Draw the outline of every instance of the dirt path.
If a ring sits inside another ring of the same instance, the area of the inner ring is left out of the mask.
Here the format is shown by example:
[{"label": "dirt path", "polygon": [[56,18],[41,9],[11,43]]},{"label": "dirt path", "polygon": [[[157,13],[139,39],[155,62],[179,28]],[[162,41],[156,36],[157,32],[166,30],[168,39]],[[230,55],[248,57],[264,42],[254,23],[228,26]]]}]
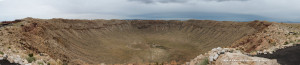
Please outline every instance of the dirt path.
[{"label": "dirt path", "polygon": [[300,50],[299,52],[300,48],[300,45],[295,45],[297,46],[290,47],[283,49],[277,50],[275,53],[271,54],[260,54],[256,56],[261,57],[263,57],[271,59],[277,59],[278,63],[280,63],[282,65],[300,65]]}]

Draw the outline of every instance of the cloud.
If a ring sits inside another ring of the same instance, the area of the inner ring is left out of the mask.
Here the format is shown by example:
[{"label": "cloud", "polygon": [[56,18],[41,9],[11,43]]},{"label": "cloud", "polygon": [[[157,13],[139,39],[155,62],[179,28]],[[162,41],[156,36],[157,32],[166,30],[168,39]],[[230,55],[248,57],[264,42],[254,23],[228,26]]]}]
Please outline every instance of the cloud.
[{"label": "cloud", "polygon": [[[147,4],[152,3],[185,3],[189,1],[193,1],[191,0],[127,0],[129,1],[133,1],[145,3]],[[219,2],[232,1],[249,1],[247,0],[196,0],[199,1],[215,1]]]},{"label": "cloud", "polygon": [[130,0],[128,1],[133,1],[145,3],[149,4],[150,3],[158,3],[156,2],[163,3],[183,3],[189,1],[187,0]]},{"label": "cloud", "polygon": [[260,20],[277,21],[278,21],[277,19],[265,17],[256,15],[246,14],[242,14],[226,13],[219,13],[203,12],[168,12],[166,13],[153,13],[137,15],[133,15],[131,16],[132,18],[141,19],[177,19],[182,20],[195,19],[206,20],[210,20],[227,21],[245,21]]},{"label": "cloud", "polygon": [[248,0],[205,0],[208,1],[215,1],[219,2],[232,1],[250,1]]},{"label": "cloud", "polygon": [[[270,20],[270,19],[278,21],[300,21],[300,10],[298,2],[300,2],[300,0],[275,0],[277,1],[271,0],[87,0],[28,0],[5,0],[0,2],[0,20],[11,20],[23,18],[27,17],[42,18],[55,18],[88,19],[135,19],[139,18],[148,19],[146,18],[153,19],[157,19],[166,18],[170,19],[179,18],[208,19],[215,20],[255,20],[257,19]],[[175,13],[168,13],[173,12]],[[211,14],[204,14],[209,13]]]}]

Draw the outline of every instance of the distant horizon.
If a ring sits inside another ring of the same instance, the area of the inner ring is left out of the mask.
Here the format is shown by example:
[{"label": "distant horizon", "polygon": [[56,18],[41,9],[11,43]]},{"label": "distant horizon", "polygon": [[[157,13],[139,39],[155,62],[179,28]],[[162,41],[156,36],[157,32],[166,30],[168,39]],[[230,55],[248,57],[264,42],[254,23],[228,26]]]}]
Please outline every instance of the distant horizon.
[{"label": "distant horizon", "polygon": [[[116,19],[119,20],[177,20],[181,21],[194,20],[211,20],[209,19],[190,19],[180,18],[176,18],[162,19],[144,19],[140,18],[142,19]],[[264,21],[273,22],[282,23],[280,22],[285,23],[300,23],[300,22],[292,21],[274,21],[262,20],[258,20],[260,21]],[[241,22],[247,22],[256,21],[254,20],[242,21],[232,20],[212,20],[215,21],[226,21]],[[22,18],[18,19],[6,20],[1,20],[0,18],[0,22],[7,21],[12,21],[17,20],[24,19],[26,18]],[[36,18],[39,19],[56,19],[54,18]],[[59,19],[76,19],[74,18],[56,18]],[[98,20],[96,19],[78,19],[81,20]],[[105,20],[115,20],[113,19],[102,19]],[[34,18],[32,17],[25,17],[28,18]]]}]

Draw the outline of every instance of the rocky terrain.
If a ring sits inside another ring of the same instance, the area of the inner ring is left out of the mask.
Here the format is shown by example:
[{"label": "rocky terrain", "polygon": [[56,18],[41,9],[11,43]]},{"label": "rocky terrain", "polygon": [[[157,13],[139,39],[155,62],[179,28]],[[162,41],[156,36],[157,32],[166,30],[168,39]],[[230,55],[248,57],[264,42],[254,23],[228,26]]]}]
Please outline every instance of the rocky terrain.
[{"label": "rocky terrain", "polygon": [[53,65],[62,65],[66,64],[70,65],[79,64],[136,64],[140,65],[143,64],[179,64],[196,65],[200,64],[225,65],[242,65],[240,64],[249,65],[280,65],[276,59],[270,59],[252,56],[259,54],[270,54],[279,49],[283,49],[298,43],[300,39],[297,35],[300,35],[299,24],[278,23],[262,21],[242,22],[219,21],[203,20],[189,20],[185,21],[169,20],[98,20],[54,19],[41,19],[27,18],[19,20],[2,22],[0,29],[0,60],[7,60],[11,63],[17,63],[23,65],[37,65],[41,64],[46,65],[48,64]]}]

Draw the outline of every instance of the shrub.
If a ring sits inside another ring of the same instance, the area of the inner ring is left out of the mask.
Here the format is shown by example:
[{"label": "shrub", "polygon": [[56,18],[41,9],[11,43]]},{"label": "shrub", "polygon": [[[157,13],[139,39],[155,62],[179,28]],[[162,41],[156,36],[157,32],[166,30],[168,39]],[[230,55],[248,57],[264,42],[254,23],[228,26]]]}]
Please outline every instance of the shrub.
[{"label": "shrub", "polygon": [[270,43],[274,46],[276,45],[276,42],[274,42]]},{"label": "shrub", "polygon": [[30,57],[33,57],[33,54],[32,53],[27,55]]},{"label": "shrub", "polygon": [[63,65],[68,65],[68,64],[64,62]]},{"label": "shrub", "polygon": [[286,45],[290,43],[286,42],[283,44]]},{"label": "shrub", "polygon": [[296,40],[296,42],[300,42],[300,40]]},{"label": "shrub", "polygon": [[43,62],[38,62],[38,65],[44,65]]},{"label": "shrub", "polygon": [[35,59],[34,57],[29,57],[25,59],[30,63],[36,60]]},{"label": "shrub", "polygon": [[290,41],[290,43],[295,43],[295,41]]},{"label": "shrub", "polygon": [[208,58],[206,58],[198,65],[207,65],[209,63]]},{"label": "shrub", "polygon": [[3,55],[4,54],[1,50],[0,53],[1,54]]},{"label": "shrub", "polygon": [[29,63],[30,63],[36,60],[33,56],[33,54],[31,53],[27,55],[30,57],[26,58]]}]

